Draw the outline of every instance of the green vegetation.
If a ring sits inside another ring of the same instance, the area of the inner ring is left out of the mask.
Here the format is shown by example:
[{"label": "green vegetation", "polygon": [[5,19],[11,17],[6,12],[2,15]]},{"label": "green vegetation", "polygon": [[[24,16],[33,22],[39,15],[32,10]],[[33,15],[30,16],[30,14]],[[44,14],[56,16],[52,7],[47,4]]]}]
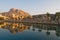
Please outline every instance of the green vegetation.
[{"label": "green vegetation", "polygon": [[47,22],[51,21],[50,20],[50,13],[47,12],[46,14],[47,18]]},{"label": "green vegetation", "polygon": [[[60,12],[56,12],[55,14],[51,14],[48,12],[45,14],[36,15],[32,15],[32,16],[26,12],[25,11],[12,8],[11,10],[10,8],[10,11],[2,13],[1,14],[0,20],[13,20],[17,21],[15,20],[23,21],[21,20],[26,21],[33,22],[37,22],[40,23],[38,22],[45,23],[58,23],[59,25],[60,17]],[[17,11],[16,12],[16,10],[17,10]]]},{"label": "green vegetation", "polygon": [[60,12],[56,12],[56,14],[55,14],[57,18],[58,23],[59,25],[60,14]]}]

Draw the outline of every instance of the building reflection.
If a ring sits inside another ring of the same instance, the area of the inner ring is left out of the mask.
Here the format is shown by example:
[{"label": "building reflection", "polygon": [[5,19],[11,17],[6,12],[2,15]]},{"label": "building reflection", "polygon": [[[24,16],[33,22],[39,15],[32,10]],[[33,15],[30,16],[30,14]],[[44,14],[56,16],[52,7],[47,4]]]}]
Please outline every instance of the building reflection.
[{"label": "building reflection", "polygon": [[[55,31],[56,36],[59,37],[60,35],[60,25],[53,25],[41,24],[36,24],[24,23],[14,23],[2,22],[4,23],[0,23],[0,29],[6,29],[10,31],[10,32],[14,34],[20,32],[24,32],[22,31],[29,30],[36,31],[36,28],[38,32],[42,32],[42,30],[45,30],[46,31],[46,35],[50,35],[51,33],[51,31]],[[32,28],[31,29],[31,27],[32,27]]]},{"label": "building reflection", "polygon": [[34,24],[33,26],[33,30],[34,32],[37,28],[40,33],[43,29],[44,30],[46,31],[46,35],[50,35],[51,31],[55,31],[56,36],[59,37],[60,35],[60,25],[52,25],[42,24],[44,25],[40,24]]}]

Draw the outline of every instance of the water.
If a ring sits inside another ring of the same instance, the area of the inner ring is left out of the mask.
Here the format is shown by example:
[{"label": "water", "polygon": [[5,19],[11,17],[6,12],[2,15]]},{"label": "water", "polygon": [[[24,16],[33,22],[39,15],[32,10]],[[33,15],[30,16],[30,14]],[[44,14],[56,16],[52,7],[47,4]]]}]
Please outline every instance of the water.
[{"label": "water", "polygon": [[41,24],[37,24],[23,23],[11,23],[3,22],[5,23],[0,23],[0,40],[60,40],[60,25],[53,25]]}]

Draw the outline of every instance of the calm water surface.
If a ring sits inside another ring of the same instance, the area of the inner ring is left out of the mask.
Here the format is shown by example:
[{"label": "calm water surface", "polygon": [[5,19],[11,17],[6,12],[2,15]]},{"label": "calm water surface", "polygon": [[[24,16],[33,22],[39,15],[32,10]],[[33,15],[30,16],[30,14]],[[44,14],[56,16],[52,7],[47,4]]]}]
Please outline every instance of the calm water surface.
[{"label": "calm water surface", "polygon": [[60,25],[55,25],[41,24],[37,24],[23,23],[11,23],[3,22],[5,23],[0,23],[0,40],[60,40]]}]

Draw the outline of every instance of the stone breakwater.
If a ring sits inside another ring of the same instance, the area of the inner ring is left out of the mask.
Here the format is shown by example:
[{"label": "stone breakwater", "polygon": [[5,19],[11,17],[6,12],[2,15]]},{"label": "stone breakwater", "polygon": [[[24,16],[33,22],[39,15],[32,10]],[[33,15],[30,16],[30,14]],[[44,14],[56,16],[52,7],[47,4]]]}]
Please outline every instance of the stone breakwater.
[{"label": "stone breakwater", "polygon": [[15,23],[13,22],[18,23],[35,23],[46,24],[60,24],[60,23],[56,22],[44,22],[32,21],[26,21],[14,20],[0,20],[0,22],[10,22]]}]

